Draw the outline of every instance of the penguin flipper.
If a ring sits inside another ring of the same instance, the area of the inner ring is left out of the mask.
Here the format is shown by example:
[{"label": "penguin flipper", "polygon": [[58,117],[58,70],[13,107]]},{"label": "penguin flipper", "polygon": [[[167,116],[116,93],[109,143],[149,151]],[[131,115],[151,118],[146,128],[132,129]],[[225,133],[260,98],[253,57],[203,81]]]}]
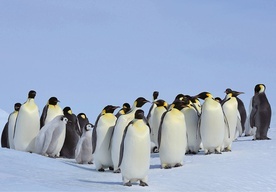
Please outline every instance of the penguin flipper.
[{"label": "penguin flipper", "polygon": [[8,129],[8,122],[7,122],[4,127],[3,132],[2,130],[1,140],[1,144],[2,148],[7,147],[5,148],[10,148],[9,145]]},{"label": "penguin flipper", "polygon": [[168,111],[166,111],[162,114],[160,123],[158,133],[158,147],[160,148],[161,141],[162,127],[162,126],[165,116],[166,115]]},{"label": "penguin flipper", "polygon": [[128,128],[130,124],[133,124],[133,121],[131,121],[126,127],[124,131],[124,132],[121,143],[120,147],[119,160],[118,166],[119,168],[122,162],[124,149],[124,142]]},{"label": "penguin flipper", "polygon": [[254,98],[253,96],[252,103],[252,109],[250,115],[250,127],[253,127],[251,128],[255,127],[255,118],[257,110],[257,108],[254,104]]},{"label": "penguin flipper", "polygon": [[43,109],[43,111],[40,118],[40,129],[45,125],[45,121],[47,116],[47,113],[49,105],[45,105]]},{"label": "penguin flipper", "polygon": [[96,149],[97,139],[97,133],[96,128],[98,127],[95,126],[92,133],[92,155],[94,153]]},{"label": "penguin flipper", "polygon": [[226,125],[228,129],[227,128],[228,132],[228,138],[230,138],[230,127],[226,116],[223,110],[222,109],[224,118],[225,125]]}]

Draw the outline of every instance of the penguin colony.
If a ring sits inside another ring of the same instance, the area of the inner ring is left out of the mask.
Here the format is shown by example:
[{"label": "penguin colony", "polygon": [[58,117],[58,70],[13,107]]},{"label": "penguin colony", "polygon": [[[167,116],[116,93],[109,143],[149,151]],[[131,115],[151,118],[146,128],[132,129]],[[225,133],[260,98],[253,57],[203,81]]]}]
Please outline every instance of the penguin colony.
[{"label": "penguin colony", "polygon": [[[40,117],[35,100],[36,92],[32,89],[28,94],[27,100],[24,104],[15,103],[14,110],[9,116],[1,137],[1,146],[12,149],[34,153],[53,158],[60,157],[74,159],[80,164],[94,164],[97,171],[102,172],[108,169],[115,173],[121,173],[124,186],[130,186],[137,181],[140,186],[148,186],[148,173],[150,169],[150,161],[151,153],[159,153],[161,169],[168,169],[183,166],[185,154],[197,154],[201,149],[206,155],[232,151],[232,142],[240,136],[253,136],[253,140],[269,140],[267,133],[270,126],[271,116],[271,108],[265,93],[266,86],[262,84],[257,84],[254,89],[254,93],[249,106],[249,114],[247,114],[243,103],[237,96],[244,93],[236,91],[229,88],[225,90],[225,98],[221,99],[208,92],[202,92],[194,96],[178,94],[171,104],[162,99],[158,99],[159,91],[153,91],[153,98],[151,102],[142,97],[138,97],[131,106],[125,102],[115,115],[114,111],[120,106],[106,105],[100,113],[93,125],[84,113],[74,114],[68,105],[63,110],[59,105],[59,100],[55,97],[50,97]],[[152,103],[146,118],[142,108],[145,103]]]}]

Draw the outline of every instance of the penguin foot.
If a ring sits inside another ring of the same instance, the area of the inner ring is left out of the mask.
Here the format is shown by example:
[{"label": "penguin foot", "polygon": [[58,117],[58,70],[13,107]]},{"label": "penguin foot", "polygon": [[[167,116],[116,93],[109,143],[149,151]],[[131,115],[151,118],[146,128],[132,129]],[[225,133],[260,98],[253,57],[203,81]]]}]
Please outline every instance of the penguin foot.
[{"label": "penguin foot", "polygon": [[231,149],[226,148],[222,151],[225,152],[231,152]]},{"label": "penguin foot", "polygon": [[114,168],[113,167],[109,167],[109,170],[114,171]]},{"label": "penguin foot", "polygon": [[93,164],[93,162],[91,161],[89,161],[88,164]]},{"label": "penguin foot", "polygon": [[219,151],[215,150],[215,154],[223,154]]},{"label": "penguin foot", "polygon": [[113,173],[121,173],[121,170],[119,169],[115,170],[114,169]]},{"label": "penguin foot", "polygon": [[140,181],[140,184],[139,185],[143,187],[148,186],[148,184],[146,182]]},{"label": "penguin foot", "polygon": [[105,169],[103,168],[98,169],[99,172],[105,172]]},{"label": "penguin foot", "polygon": [[177,165],[176,163],[174,167],[181,167],[183,165],[181,163],[177,163]]},{"label": "penguin foot", "polygon": [[206,154],[204,155],[209,155],[213,153],[209,151],[208,151],[204,153]]},{"label": "penguin foot", "polygon": [[126,183],[124,183],[124,186],[128,186],[128,187],[132,186],[132,183],[130,181]]},{"label": "penguin foot", "polygon": [[170,165],[166,165],[162,168],[167,169],[171,169],[173,167]]}]

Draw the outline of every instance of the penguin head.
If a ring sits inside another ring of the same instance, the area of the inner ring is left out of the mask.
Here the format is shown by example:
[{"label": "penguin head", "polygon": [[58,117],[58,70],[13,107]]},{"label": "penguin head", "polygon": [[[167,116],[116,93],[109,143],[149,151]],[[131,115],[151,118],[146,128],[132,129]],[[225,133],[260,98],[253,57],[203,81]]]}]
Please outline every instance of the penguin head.
[{"label": "penguin head", "polygon": [[122,107],[123,108],[130,110],[130,108],[131,108],[129,103],[124,103]]},{"label": "penguin head", "polygon": [[80,113],[76,116],[82,118],[83,119],[87,119],[86,114],[84,113]]},{"label": "penguin head", "polygon": [[261,93],[265,92],[266,86],[263,84],[257,84],[254,89],[255,95],[257,93]]},{"label": "penguin head", "polygon": [[29,90],[28,97],[30,99],[34,99],[36,95],[36,91],[32,90],[30,92]]},{"label": "penguin head", "polygon": [[119,108],[119,106],[107,105],[107,107],[106,105],[102,111],[102,114],[111,113],[113,113],[115,109]]},{"label": "penguin head", "polygon": [[94,125],[90,123],[87,123],[85,127],[85,131],[89,131],[93,129],[94,127]]},{"label": "penguin head", "polygon": [[68,118],[63,115],[62,115],[60,119],[60,120],[66,124],[68,123]]},{"label": "penguin head", "polygon": [[19,111],[20,107],[21,107],[21,103],[15,103],[14,105],[14,109],[15,111]]},{"label": "penguin head", "polygon": [[184,102],[180,100],[176,100],[172,103],[171,108],[173,108],[177,109],[181,111],[183,108],[187,106],[188,105]]},{"label": "penguin head", "polygon": [[154,91],[153,94],[153,100],[156,100],[158,98],[159,94],[159,92],[158,91]]},{"label": "penguin head", "polygon": [[185,95],[181,93],[179,94],[175,97],[175,100],[183,100],[185,96]]},{"label": "penguin head", "polygon": [[144,111],[140,109],[138,109],[135,113],[135,119],[144,119]]},{"label": "penguin head", "polygon": [[221,103],[222,99],[219,97],[215,97],[215,101],[218,101],[216,102]]},{"label": "penguin head", "polygon": [[60,102],[56,97],[52,97],[48,100],[48,104],[51,105],[55,105],[59,102]]},{"label": "penguin head", "polygon": [[236,97],[241,94],[244,94],[244,92],[241,92],[235,91],[229,88],[228,87],[225,91],[226,94],[232,93],[232,96],[235,97]]},{"label": "penguin head", "polygon": [[212,94],[208,92],[201,92],[201,93],[196,96],[196,97],[201,99],[204,100],[207,98],[213,98]]},{"label": "penguin head", "polygon": [[142,107],[145,103],[150,102],[143,97],[139,97],[135,100],[134,105],[136,107]]},{"label": "penguin head", "polygon": [[164,100],[160,99],[154,102],[157,106],[158,107],[165,107],[167,110],[168,106],[168,103]]},{"label": "penguin head", "polygon": [[69,115],[67,114],[72,115],[73,114],[71,108],[68,106],[64,108],[63,111],[64,115]]},{"label": "penguin head", "polygon": [[129,103],[124,103],[122,107],[119,112],[121,114],[125,114],[131,110]]}]

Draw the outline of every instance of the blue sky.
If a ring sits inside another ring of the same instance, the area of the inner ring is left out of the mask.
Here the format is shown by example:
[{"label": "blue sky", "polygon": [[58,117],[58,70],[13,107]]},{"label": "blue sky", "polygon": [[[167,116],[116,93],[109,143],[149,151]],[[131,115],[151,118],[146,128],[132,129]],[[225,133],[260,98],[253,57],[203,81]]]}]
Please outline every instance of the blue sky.
[{"label": "blue sky", "polygon": [[[151,100],[153,91],[158,90],[161,98],[171,102],[178,93],[195,95],[202,91],[209,91],[215,96],[224,97],[224,90],[229,87],[246,93],[240,97],[247,107],[252,96],[254,87],[258,83],[264,83],[267,87],[267,95],[273,108],[276,104],[275,76],[276,46],[276,2],[271,0],[225,1],[168,1],[146,0],[137,1],[129,0],[108,1],[36,0],[12,0],[6,1],[0,0],[0,61],[1,65],[0,76],[1,87],[0,108],[10,113],[15,102],[25,102],[29,90],[33,89],[37,91],[36,102],[41,110],[51,96],[56,96],[61,102],[61,107],[70,106],[75,114],[85,112],[93,123],[104,106],[108,104],[121,105],[125,102],[132,104],[137,97],[142,96]],[[150,106],[146,103],[145,110]]]}]

